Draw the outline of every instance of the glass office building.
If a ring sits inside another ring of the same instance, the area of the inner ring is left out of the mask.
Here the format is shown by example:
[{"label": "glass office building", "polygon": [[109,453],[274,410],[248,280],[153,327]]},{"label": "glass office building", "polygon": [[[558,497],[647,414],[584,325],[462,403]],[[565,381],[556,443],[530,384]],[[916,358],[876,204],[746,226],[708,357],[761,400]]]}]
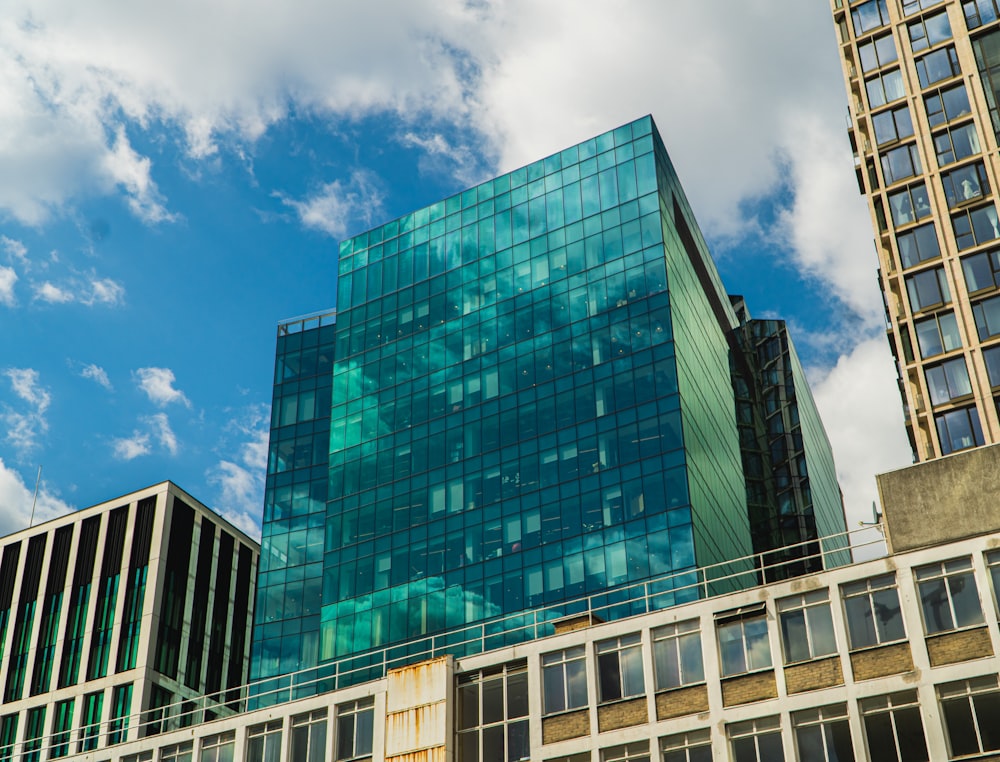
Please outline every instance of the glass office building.
[{"label": "glass office building", "polygon": [[[651,117],[645,117],[341,243],[336,313],[289,321],[280,328],[251,676],[270,677],[446,632],[458,640],[490,620],[682,571],[695,580],[698,567],[773,549],[777,533],[752,531],[744,458],[748,447],[757,451],[764,487],[757,495],[763,512],[778,511],[761,388],[743,354],[740,319],[727,296]],[[789,509],[805,528],[795,541],[816,539],[816,525],[843,531],[844,520],[828,445],[809,398],[799,395],[800,416],[778,399],[786,426],[823,451],[807,476],[799,450],[781,452],[807,494]],[[735,387],[742,384],[757,424],[741,431]],[[698,594],[661,581],[662,605],[676,604]]]}]

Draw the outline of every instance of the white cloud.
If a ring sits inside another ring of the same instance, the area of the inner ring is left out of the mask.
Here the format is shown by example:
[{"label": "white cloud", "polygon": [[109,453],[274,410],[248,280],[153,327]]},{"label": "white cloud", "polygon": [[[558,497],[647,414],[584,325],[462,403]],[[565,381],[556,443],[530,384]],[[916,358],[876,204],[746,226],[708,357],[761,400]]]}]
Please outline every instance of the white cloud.
[{"label": "white cloud", "polygon": [[109,391],[114,390],[106,371],[101,367],[95,364],[88,364],[81,369],[80,374],[81,377],[92,380]]},{"label": "white cloud", "polygon": [[6,236],[0,235],[0,245],[8,256],[9,261],[20,261],[23,265],[27,260],[27,247],[21,242]]},{"label": "white cloud", "polygon": [[132,374],[138,386],[154,404],[163,407],[176,402],[190,408],[191,404],[183,392],[174,387],[175,376],[172,370],[168,368],[147,367],[138,369]]},{"label": "white cloud", "polygon": [[173,221],[174,217],[164,208],[162,198],[150,175],[151,162],[149,158],[140,156],[131,146],[123,125],[118,125],[115,131],[115,139],[110,151],[104,155],[102,164],[108,175],[125,190],[129,207],[135,216],[149,224]]},{"label": "white cloud", "polygon": [[173,456],[177,454],[178,450],[178,442],[176,436],[171,428],[167,414],[162,412],[140,419],[149,426],[152,433],[156,438],[160,445],[164,447]]},{"label": "white cloud", "polygon": [[254,406],[239,412],[229,426],[229,430],[238,441],[235,445],[224,443],[223,450],[231,450],[206,475],[210,484],[216,487],[217,493],[212,503],[212,507],[252,537],[260,538],[260,524],[263,505],[264,481],[267,466],[269,411],[266,406]]},{"label": "white cloud", "polygon": [[45,415],[51,402],[51,395],[48,389],[40,384],[38,371],[28,368],[8,368],[3,373],[7,378],[15,395],[28,405],[28,410],[18,409],[6,404],[0,410],[0,416],[6,429],[6,439],[17,451],[22,458],[39,445],[39,439],[48,429],[48,423]]},{"label": "white cloud", "polygon": [[874,474],[909,465],[912,461],[910,449],[905,434],[900,398],[895,383],[895,373],[892,361],[883,336],[863,340],[848,354],[841,356],[834,368],[821,378],[812,380],[813,393],[835,453],[837,469],[844,498],[849,530],[858,528],[859,522],[872,520],[872,504],[878,499]]},{"label": "white cloud", "polygon": [[63,304],[71,302],[75,300],[74,294],[69,290],[60,287],[48,281],[35,285],[35,299],[52,304]]},{"label": "white cloud", "polygon": [[139,431],[134,431],[131,437],[117,438],[112,441],[113,452],[116,457],[122,460],[129,461],[141,456],[148,455],[151,451],[149,434]]},{"label": "white cloud", "polygon": [[17,273],[12,267],[0,266],[0,304],[13,307],[16,303],[14,291],[14,286],[18,279]]},{"label": "white cloud", "polygon": [[85,306],[115,306],[124,302],[125,287],[111,278],[101,278],[92,273],[87,275],[71,275],[61,286],[47,280],[34,286],[35,300],[53,304],[79,303]]},{"label": "white cloud", "polygon": [[32,507],[34,503],[34,525],[73,511],[73,507],[64,502],[51,492],[43,479],[40,483],[36,500],[34,488],[35,474],[31,474],[31,485],[26,484],[20,473],[8,466],[0,458],[0,535],[4,535],[27,528],[32,516]]},{"label": "white cloud", "polygon": [[276,194],[285,204],[294,210],[305,227],[321,231],[335,238],[341,238],[351,232],[358,232],[367,228],[382,214],[382,196],[377,187],[377,181],[370,173],[355,172],[348,183],[342,183],[338,180],[324,185],[311,197],[301,200],[288,198],[281,194]]}]

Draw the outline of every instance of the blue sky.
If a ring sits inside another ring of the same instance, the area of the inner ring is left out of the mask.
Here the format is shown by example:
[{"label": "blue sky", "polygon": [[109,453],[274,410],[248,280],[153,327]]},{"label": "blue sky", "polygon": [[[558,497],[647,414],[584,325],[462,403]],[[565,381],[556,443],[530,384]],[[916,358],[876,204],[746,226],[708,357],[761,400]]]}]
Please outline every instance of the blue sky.
[{"label": "blue sky", "polygon": [[192,0],[152,5],[12,1],[0,29],[0,322],[0,532],[26,525],[37,468],[43,466],[38,517],[92,504],[168,477],[251,532],[260,511],[276,323],[283,319],[333,306],[338,240],[649,112],[653,113],[730,290],[747,296],[752,313],[789,319],[833,441],[851,519],[865,518],[875,494],[873,474],[909,461],[876,284],[870,226],[857,189],[845,129],[845,103],[831,22],[825,4],[783,0],[720,9],[715,3],[629,0],[615,6],[586,0],[388,0],[382,4]]}]

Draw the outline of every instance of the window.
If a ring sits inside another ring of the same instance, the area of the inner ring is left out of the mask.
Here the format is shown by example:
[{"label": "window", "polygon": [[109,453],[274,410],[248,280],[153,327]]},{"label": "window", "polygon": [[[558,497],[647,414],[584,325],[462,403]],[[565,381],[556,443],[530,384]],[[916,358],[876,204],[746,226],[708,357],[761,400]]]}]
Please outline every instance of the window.
[{"label": "window", "polygon": [[916,143],[895,148],[881,155],[881,164],[884,178],[886,185],[920,174],[922,170]]},{"label": "window", "polygon": [[921,357],[925,359],[932,357],[947,351],[951,351],[961,347],[961,341],[954,313],[949,311],[932,316],[915,322],[915,329]]},{"label": "window", "polygon": [[948,17],[947,11],[941,11],[910,23],[907,27],[912,49],[914,53],[924,50],[952,37],[952,31]]},{"label": "window", "polygon": [[994,551],[986,555],[986,561],[993,586],[994,598],[998,605],[998,610],[1000,610],[1000,551]]},{"label": "window", "polygon": [[942,180],[949,208],[954,208],[970,201],[980,199],[990,191],[989,182],[984,166],[981,161],[942,174]]},{"label": "window", "polygon": [[963,258],[962,264],[967,287],[970,294],[987,289],[991,289],[1000,284],[1000,249],[991,251],[979,253]]},{"label": "window", "polygon": [[995,296],[973,304],[973,312],[980,341],[1000,334],[1000,296]]},{"label": "window", "polygon": [[950,293],[943,267],[937,267],[909,275],[904,278],[910,302],[911,309],[915,312],[951,302]]},{"label": "window", "polygon": [[656,690],[664,690],[704,682],[704,672],[700,630],[698,619],[662,627],[652,631]]},{"label": "window", "polygon": [[55,703],[52,727],[52,733],[50,758],[58,758],[68,756],[70,735],[72,727],[75,699],[71,698]]},{"label": "window", "polygon": [[370,697],[342,705],[337,707],[337,760],[350,760],[362,758],[370,758],[372,754],[374,722],[374,698]]},{"label": "window", "polygon": [[937,686],[951,757],[956,757],[1000,750],[1000,725],[997,721],[1000,717],[1000,691],[996,674]]},{"label": "window", "polygon": [[889,194],[888,198],[894,226],[905,225],[924,218],[932,213],[924,183],[919,183]]},{"label": "window", "polygon": [[665,737],[661,739],[662,762],[712,762],[711,736],[709,728]]},{"label": "window", "polygon": [[125,755],[121,758],[121,762],[153,762],[153,751],[151,750]]},{"label": "window", "polygon": [[896,238],[901,261],[904,268],[915,266],[921,262],[940,257],[940,251],[935,229],[933,223],[928,223],[907,231],[899,233]]},{"label": "window", "polygon": [[201,741],[199,758],[199,762],[233,762],[235,745],[235,730],[204,737]]},{"label": "window", "polygon": [[542,655],[542,667],[544,710],[546,714],[561,712],[586,706],[588,702],[586,675],[586,658],[585,647],[581,645],[565,650]]},{"label": "window", "polygon": [[984,621],[970,557],[965,557],[918,568],[915,571],[926,633],[930,635],[976,625],[981,625]]},{"label": "window", "polygon": [[858,50],[862,71],[866,73],[875,69],[896,61],[898,57],[892,34],[891,33],[873,38],[864,43],[859,44]]},{"label": "window", "polygon": [[601,762],[649,762],[650,760],[648,741],[642,741],[609,748],[601,751]]},{"label": "window", "polygon": [[600,701],[605,702],[644,694],[644,683],[640,633],[636,633],[596,643]]},{"label": "window", "polygon": [[936,415],[935,420],[942,455],[968,448],[983,445],[984,441],[977,409],[973,406],[950,411]]},{"label": "window", "polygon": [[865,85],[870,109],[874,109],[903,98],[905,94],[901,71],[897,68],[865,80]]},{"label": "window", "polygon": [[193,756],[193,742],[190,741],[162,747],[160,751],[159,762],[192,762]]},{"label": "window", "polygon": [[281,753],[281,742],[282,720],[278,719],[270,722],[253,725],[248,728],[246,746],[247,746],[246,757],[247,762],[279,762]]},{"label": "window", "polygon": [[128,684],[115,687],[112,692],[112,716],[109,723],[107,744],[112,745],[124,742],[127,738],[131,708],[133,684]]},{"label": "window", "polygon": [[986,206],[964,211],[952,216],[952,223],[958,247],[961,251],[1000,237],[997,215],[994,205],[992,203]]},{"label": "window", "polygon": [[982,351],[984,362],[986,366],[990,386],[994,388],[1000,386],[1000,346],[994,346]]},{"label": "window", "polygon": [[932,405],[939,405],[973,394],[964,357],[958,357],[932,367],[927,368],[925,372],[928,389]]},{"label": "window", "polygon": [[949,46],[927,54],[921,58],[915,61],[918,77],[922,88],[926,88],[936,83],[960,74],[961,70],[954,46]]},{"label": "window", "polygon": [[45,717],[47,706],[42,706],[29,709],[26,714],[26,729],[20,762],[40,762],[43,742]]},{"label": "window", "polygon": [[763,605],[748,610],[740,610],[718,614],[716,623],[722,668],[722,673],[724,677],[772,667],[770,648],[768,638],[766,616]]},{"label": "window", "polygon": [[78,752],[90,751],[97,748],[103,703],[103,690],[83,696],[83,717],[81,718],[80,739],[78,746]]},{"label": "window", "polygon": [[909,15],[923,9],[929,8],[943,1],[941,0],[903,0],[902,6],[904,15]]},{"label": "window", "polygon": [[289,757],[289,762],[323,762],[326,758],[327,712],[324,708],[309,713],[293,716],[291,722]]},{"label": "window", "polygon": [[996,20],[1000,17],[1000,6],[998,6],[998,0],[963,0],[962,4],[966,19],[967,26],[969,30],[973,29]]},{"label": "window", "polygon": [[768,717],[731,724],[727,726],[727,733],[732,750],[732,759],[736,762],[768,762],[784,759],[784,754],[780,731],[780,721],[778,717]]},{"label": "window", "polygon": [[872,124],[877,145],[881,146],[913,135],[914,131],[911,114],[907,105],[903,105],[871,115]]},{"label": "window", "polygon": [[18,713],[14,713],[3,716],[0,720],[0,759],[4,762],[8,762],[13,759],[13,752],[17,737],[17,730],[19,715]]},{"label": "window", "polygon": [[799,762],[851,762],[855,759],[853,749],[846,705],[842,704],[795,712],[791,716]]},{"label": "window", "polygon": [[[933,136],[938,167],[942,167],[980,153],[980,146],[974,122],[948,129]],[[967,200],[978,197],[982,193],[970,194],[961,192],[965,188],[961,188],[954,194],[956,199]],[[983,184],[988,187],[988,182]],[[948,188],[946,183],[946,193]]]},{"label": "window", "polygon": [[904,640],[906,636],[894,575],[890,573],[842,585],[841,590],[845,610],[851,650],[855,650]]},{"label": "window", "polygon": [[460,675],[458,679],[457,721],[458,739],[458,762],[516,762],[530,758],[528,723],[528,682],[525,662],[514,662],[491,670]]},{"label": "window", "polygon": [[827,590],[817,590],[777,601],[782,639],[786,663],[800,662],[836,653],[836,644]]},{"label": "window", "polygon": [[968,96],[964,84],[960,83],[953,86],[946,87],[925,96],[924,101],[929,123],[933,127],[971,113]]},{"label": "window", "polygon": [[905,691],[884,696],[860,700],[860,705],[870,758],[874,762],[929,762],[916,691]]},{"label": "window", "polygon": [[886,0],[870,0],[853,8],[851,12],[855,36],[860,36],[874,29],[889,23],[889,16],[886,5]]}]

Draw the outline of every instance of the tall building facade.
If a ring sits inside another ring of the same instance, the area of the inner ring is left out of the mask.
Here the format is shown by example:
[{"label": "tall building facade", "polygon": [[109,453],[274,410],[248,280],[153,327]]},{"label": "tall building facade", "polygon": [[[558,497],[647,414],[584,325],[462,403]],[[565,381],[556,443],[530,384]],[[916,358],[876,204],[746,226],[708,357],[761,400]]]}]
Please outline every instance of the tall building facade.
[{"label": "tall building facade", "polygon": [[[142,715],[144,734],[182,723],[189,725],[232,712],[225,703],[235,701],[247,679],[250,629],[259,548],[257,544],[168,481],[0,538],[0,760],[40,761],[99,751],[138,737],[137,718]],[[169,705],[175,717],[164,717]]]},{"label": "tall building facade", "polygon": [[[589,594],[639,595],[627,585],[658,579],[661,606],[690,599],[701,567],[766,551],[844,529],[844,518],[828,444],[782,327],[741,320],[726,293],[652,120],[648,116],[341,243],[336,312],[288,321],[279,330],[252,674],[261,679],[389,647],[424,653],[422,638],[447,633],[452,644],[486,629],[517,629],[510,615],[546,608]],[[748,467],[756,467],[755,513],[748,510]]]},{"label": "tall building facade", "polygon": [[1000,4],[995,0],[832,0],[849,100],[851,130],[859,188],[867,197],[876,235],[880,282],[885,299],[889,341],[897,361],[906,425],[915,460],[922,461],[1000,440],[997,397],[1000,392],[1000,230],[996,201],[1000,123],[996,98],[1000,85]]}]

